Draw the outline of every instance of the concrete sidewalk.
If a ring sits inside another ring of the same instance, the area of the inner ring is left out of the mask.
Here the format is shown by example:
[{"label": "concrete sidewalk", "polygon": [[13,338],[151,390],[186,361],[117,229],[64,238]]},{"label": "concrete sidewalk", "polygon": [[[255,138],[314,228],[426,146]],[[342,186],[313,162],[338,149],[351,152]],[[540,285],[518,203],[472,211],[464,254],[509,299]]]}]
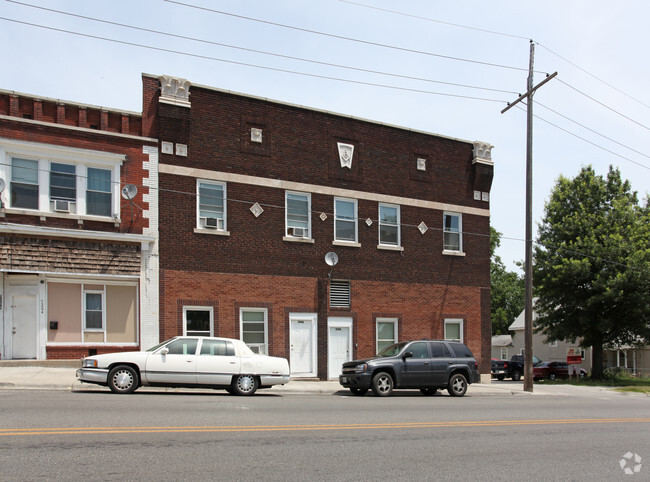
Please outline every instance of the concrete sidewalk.
[{"label": "concrete sidewalk", "polygon": [[[80,366],[80,360],[41,362],[37,365],[31,364],[24,366],[6,361],[0,362],[0,389],[55,390],[86,391],[110,391],[107,387],[84,383],[77,381],[75,373]],[[479,383],[470,385],[467,396],[492,396],[497,395],[506,396],[519,395],[592,396],[599,393],[620,394],[605,387],[578,386],[553,384],[554,385],[535,384],[533,393],[523,391],[523,382],[497,382],[488,384]],[[344,388],[336,381],[321,381],[296,379],[283,386],[275,386],[269,389],[265,389],[262,393],[287,394],[333,394],[339,392],[343,394],[349,394],[348,390]],[[140,387],[141,391],[192,391],[192,389],[183,389],[152,387]]]}]

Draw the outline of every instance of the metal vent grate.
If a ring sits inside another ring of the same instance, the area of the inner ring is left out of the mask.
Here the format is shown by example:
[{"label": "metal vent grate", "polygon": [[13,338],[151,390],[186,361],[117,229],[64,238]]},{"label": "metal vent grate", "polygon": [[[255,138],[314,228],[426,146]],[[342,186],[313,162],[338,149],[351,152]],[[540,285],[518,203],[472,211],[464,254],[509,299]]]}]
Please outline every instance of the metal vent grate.
[{"label": "metal vent grate", "polygon": [[330,280],[330,307],[343,308],[349,308],[350,306],[351,296],[350,281],[334,280]]}]

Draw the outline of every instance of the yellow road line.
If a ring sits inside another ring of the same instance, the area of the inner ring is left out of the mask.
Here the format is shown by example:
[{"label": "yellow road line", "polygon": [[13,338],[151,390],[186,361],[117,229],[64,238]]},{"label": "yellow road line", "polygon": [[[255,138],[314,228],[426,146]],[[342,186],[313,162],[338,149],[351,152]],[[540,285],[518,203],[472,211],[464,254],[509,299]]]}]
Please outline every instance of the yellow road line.
[{"label": "yellow road line", "polygon": [[601,419],[558,419],[473,421],[451,422],[405,422],[383,423],[353,424],[297,425],[230,426],[203,426],[153,427],[67,427],[45,428],[0,428],[0,436],[53,435],[96,434],[126,434],[149,433],[194,433],[217,432],[260,432],[285,431],[354,430],[390,429],[401,428],[421,428],[511,426],[584,424],[642,423],[650,423],[650,418],[605,418]]}]

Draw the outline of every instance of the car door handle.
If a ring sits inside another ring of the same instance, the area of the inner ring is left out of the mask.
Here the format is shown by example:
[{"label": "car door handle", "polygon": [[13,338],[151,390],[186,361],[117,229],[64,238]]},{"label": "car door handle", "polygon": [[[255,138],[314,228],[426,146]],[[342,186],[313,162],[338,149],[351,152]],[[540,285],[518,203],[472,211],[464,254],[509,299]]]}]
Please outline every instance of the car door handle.
[{"label": "car door handle", "polygon": [[237,363],[235,361],[231,361],[231,362],[228,363],[234,365]]}]

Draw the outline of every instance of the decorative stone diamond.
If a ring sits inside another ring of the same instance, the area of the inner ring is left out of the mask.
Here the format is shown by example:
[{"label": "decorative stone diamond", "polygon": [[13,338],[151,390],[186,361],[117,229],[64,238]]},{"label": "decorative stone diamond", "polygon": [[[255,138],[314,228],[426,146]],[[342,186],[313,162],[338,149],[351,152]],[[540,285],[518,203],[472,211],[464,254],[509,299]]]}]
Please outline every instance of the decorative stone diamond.
[{"label": "decorative stone diamond", "polygon": [[421,234],[425,234],[425,233],[428,229],[427,225],[423,222],[421,222],[418,227],[418,228],[421,233]]},{"label": "decorative stone diamond", "polygon": [[264,209],[256,202],[250,209],[250,210],[256,218],[260,216],[264,211]]},{"label": "decorative stone diamond", "polygon": [[320,219],[323,221],[324,221],[328,218],[327,217],[326,213],[322,212],[320,215]]},{"label": "decorative stone diamond", "polygon": [[365,222],[366,222],[367,226],[371,226],[373,223],[373,221],[369,218],[367,218]]}]

